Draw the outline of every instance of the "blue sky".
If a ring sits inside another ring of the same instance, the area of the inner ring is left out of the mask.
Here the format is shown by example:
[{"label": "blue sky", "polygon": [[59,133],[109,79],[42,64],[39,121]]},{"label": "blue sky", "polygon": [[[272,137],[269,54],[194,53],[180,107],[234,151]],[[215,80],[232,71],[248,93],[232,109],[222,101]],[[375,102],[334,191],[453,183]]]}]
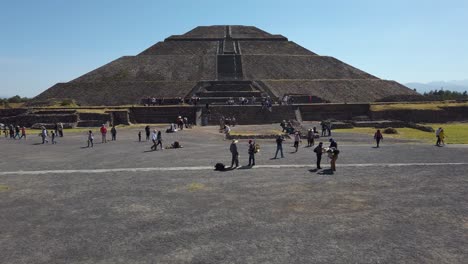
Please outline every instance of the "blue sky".
[{"label": "blue sky", "polygon": [[402,83],[468,79],[468,0],[431,1],[407,0],[381,1],[377,0],[341,1],[334,0],[320,1],[241,1],[203,1],[95,0],[66,1],[62,0],[14,0],[0,0],[0,96],[34,96],[58,82],[66,82],[124,55],[135,55],[151,45],[173,34],[182,34],[199,25],[239,24],[256,26],[271,33],[281,34],[302,46],[321,55],[332,56],[381,78],[395,80]]}]

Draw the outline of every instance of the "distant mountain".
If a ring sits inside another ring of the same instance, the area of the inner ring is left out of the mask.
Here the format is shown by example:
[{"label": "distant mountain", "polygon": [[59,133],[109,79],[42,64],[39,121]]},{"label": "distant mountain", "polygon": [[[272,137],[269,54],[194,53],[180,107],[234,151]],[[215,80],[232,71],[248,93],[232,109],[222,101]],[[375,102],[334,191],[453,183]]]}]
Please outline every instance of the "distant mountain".
[{"label": "distant mountain", "polygon": [[420,83],[416,82],[408,83],[404,84],[408,87],[412,89],[416,89],[419,93],[429,92],[431,90],[438,90],[442,89],[446,90],[455,91],[461,92],[468,91],[468,78],[467,80],[463,80],[443,81],[435,81],[427,83]]}]

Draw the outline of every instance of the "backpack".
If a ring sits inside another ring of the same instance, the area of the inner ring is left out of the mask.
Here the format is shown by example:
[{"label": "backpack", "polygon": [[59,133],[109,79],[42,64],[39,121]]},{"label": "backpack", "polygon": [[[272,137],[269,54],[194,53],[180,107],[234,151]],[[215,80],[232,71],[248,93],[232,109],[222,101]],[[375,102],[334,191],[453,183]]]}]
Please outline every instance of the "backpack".
[{"label": "backpack", "polygon": [[215,170],[218,171],[224,171],[225,169],[225,165],[222,163],[216,163],[215,166]]}]

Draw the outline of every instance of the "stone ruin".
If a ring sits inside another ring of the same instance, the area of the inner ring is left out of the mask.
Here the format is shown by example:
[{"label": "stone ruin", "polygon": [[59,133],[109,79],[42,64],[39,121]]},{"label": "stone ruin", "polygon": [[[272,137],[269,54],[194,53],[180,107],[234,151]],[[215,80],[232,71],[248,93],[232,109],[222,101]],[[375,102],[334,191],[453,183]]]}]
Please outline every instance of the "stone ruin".
[{"label": "stone ruin", "polygon": [[274,101],[278,101],[285,95],[297,96],[304,103],[331,102],[343,103],[362,102],[372,102],[386,97],[398,95],[414,95],[414,91],[394,81],[383,80],[353,67],[333,57],[319,55],[300,46],[281,35],[274,35],[252,26],[200,26],[182,35],[174,35],[152,46],[135,56],[124,56],[66,83],[58,83],[37,96],[32,103],[37,105],[52,100],[74,99],[80,106],[123,105],[141,104],[143,98],[154,97],[166,99],[200,97],[200,103],[224,104],[230,98],[245,97],[249,99],[269,96]]}]

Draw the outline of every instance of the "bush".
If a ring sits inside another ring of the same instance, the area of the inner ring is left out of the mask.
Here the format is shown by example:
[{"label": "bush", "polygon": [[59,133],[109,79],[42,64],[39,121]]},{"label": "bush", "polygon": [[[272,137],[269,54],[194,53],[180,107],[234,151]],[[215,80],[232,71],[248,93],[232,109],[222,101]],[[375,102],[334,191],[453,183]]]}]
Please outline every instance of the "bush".
[{"label": "bush", "polygon": [[395,128],[389,127],[387,129],[386,127],[383,131],[383,133],[388,134],[398,134],[398,132]]}]

